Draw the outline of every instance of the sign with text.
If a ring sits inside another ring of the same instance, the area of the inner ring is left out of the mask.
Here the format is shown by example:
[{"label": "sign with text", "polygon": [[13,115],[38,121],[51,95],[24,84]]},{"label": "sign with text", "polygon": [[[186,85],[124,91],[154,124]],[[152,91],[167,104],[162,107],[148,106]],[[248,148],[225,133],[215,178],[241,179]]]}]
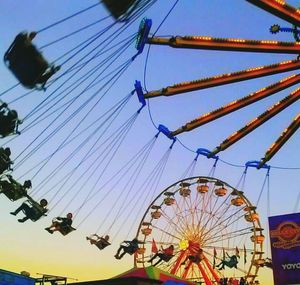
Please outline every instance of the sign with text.
[{"label": "sign with text", "polygon": [[294,214],[290,214],[278,216],[269,217],[269,223],[272,258],[274,281],[275,285],[295,285],[300,284],[300,213],[296,213]]}]

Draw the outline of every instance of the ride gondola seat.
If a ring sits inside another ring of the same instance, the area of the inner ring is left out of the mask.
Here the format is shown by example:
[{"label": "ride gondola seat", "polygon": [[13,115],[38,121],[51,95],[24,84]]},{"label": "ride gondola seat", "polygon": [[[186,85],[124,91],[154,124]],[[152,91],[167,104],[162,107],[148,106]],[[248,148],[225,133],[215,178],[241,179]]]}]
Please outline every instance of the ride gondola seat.
[{"label": "ride gondola seat", "polygon": [[42,84],[41,79],[42,77],[47,71],[50,68],[49,65],[42,55],[37,49],[31,42],[26,33],[20,33],[6,52],[4,56],[4,61],[7,66],[15,76],[19,80],[22,85],[30,89],[38,87],[37,84]]},{"label": "ride gondola seat", "polygon": [[0,193],[3,193],[6,197],[12,201],[15,201],[21,198],[23,198],[27,196],[27,191],[19,184],[12,185],[10,182],[6,181],[0,181]]},{"label": "ride gondola seat", "polygon": [[103,238],[99,238],[101,239],[96,243],[95,242],[96,247],[100,250],[102,250],[108,246],[111,245],[110,242],[109,242]]},{"label": "ride gondola seat", "polygon": [[[46,212],[49,210],[46,208],[47,202],[48,204],[47,200],[43,199],[41,200],[40,204],[33,200],[31,197],[27,196],[28,200],[23,203],[20,208],[21,208],[26,217],[32,221],[35,222],[41,218],[42,216],[46,216]],[[15,211],[14,215],[18,214]],[[27,207],[22,206],[25,204]],[[15,210],[18,211],[18,210],[19,209]]]},{"label": "ride gondola seat", "polygon": [[171,260],[174,256],[175,255],[163,254],[161,257],[164,262],[167,262]]},{"label": "ride gondola seat", "polygon": [[102,2],[112,15],[115,19],[117,19],[128,12],[133,5],[138,1],[136,0],[121,0],[123,1],[117,0],[102,0]]},{"label": "ride gondola seat", "polygon": [[68,226],[59,227],[58,231],[64,236],[65,236],[75,230],[77,230],[71,226],[67,225]]},{"label": "ride gondola seat", "polygon": [[[42,208],[38,203],[34,202],[28,201],[31,206],[31,211],[29,215],[28,216],[30,220],[34,222],[38,220],[43,216],[46,216],[46,211],[47,213],[48,209]],[[25,211],[24,213],[26,214]]]},{"label": "ride gondola seat", "polygon": [[70,225],[71,224],[66,224],[66,223],[62,218],[58,217],[52,220],[52,225],[48,228],[45,229],[51,233],[54,233],[52,232],[56,231],[60,232],[63,236],[65,236],[75,230],[77,230]]},{"label": "ride gondola seat", "polygon": [[160,211],[156,210],[156,211],[151,212],[151,217],[154,219],[159,219],[161,217],[162,213]]}]

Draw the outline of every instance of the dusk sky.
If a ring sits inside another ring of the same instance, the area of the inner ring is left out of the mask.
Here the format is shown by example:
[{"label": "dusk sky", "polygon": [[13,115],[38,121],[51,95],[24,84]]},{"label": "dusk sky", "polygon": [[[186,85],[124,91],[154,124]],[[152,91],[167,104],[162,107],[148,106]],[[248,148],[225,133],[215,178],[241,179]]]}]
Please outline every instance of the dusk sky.
[{"label": "dusk sky", "polygon": [[[140,222],[152,200],[170,185],[183,178],[184,173],[195,157],[197,148],[213,149],[226,138],[294,90],[296,85],[252,105],[194,130],[179,135],[164,169],[159,163],[173,141],[160,133],[148,158],[126,173],[126,168],[135,155],[159,132],[156,128],[161,123],[172,131],[197,117],[234,100],[245,96],[297,72],[289,72],[212,88],[166,97],[161,97],[150,99],[135,119],[134,116],[141,106],[135,93],[126,105],[115,106],[133,91],[135,79],[141,81],[143,88],[150,91],[178,83],[295,59],[295,55],[232,52],[177,49],[165,46],[145,46],[143,53],[136,57],[134,36],[143,17],[152,19],[153,25],[150,33],[158,36],[195,35],[222,38],[241,38],[259,40],[294,41],[293,36],[288,33],[270,34],[269,29],[274,23],[286,28],[292,25],[242,0],[209,0],[160,0],[136,20],[126,25],[119,23],[106,30],[115,21],[101,4],[59,24],[53,24],[97,3],[97,0],[25,0],[1,2],[0,52],[3,56],[17,34],[23,31],[39,31],[33,43],[41,49],[44,56],[48,61],[61,66],[61,70],[55,75],[46,91],[31,91],[20,85],[9,89],[19,83],[3,62],[0,68],[0,88],[1,100],[8,103],[9,107],[18,111],[19,117],[25,120],[20,127],[21,135],[2,139],[2,146],[11,148],[14,172],[13,177],[21,183],[31,178],[33,186],[29,193],[36,201],[45,198],[49,201],[49,214],[37,222],[18,223],[16,217],[8,214],[21,204],[23,200],[11,202],[4,195],[0,195],[1,219],[0,268],[17,272],[25,270],[35,276],[38,272],[74,278],[83,281],[109,278],[119,274],[133,266],[133,258],[128,256],[120,260],[115,260],[114,255],[120,243],[135,236]],[[299,132],[294,135],[268,164],[270,168],[270,184],[263,187],[266,169],[249,168],[244,183],[239,183],[246,161],[260,160],[266,151],[299,112],[299,102],[297,102],[220,154],[214,176],[243,191],[245,195],[256,208],[267,237],[267,216],[300,212],[299,170]],[[66,215],[69,211],[75,214],[74,223],[75,231],[65,237],[57,233],[51,235],[44,230],[54,217]],[[101,252],[86,241],[85,236],[95,233],[111,235],[112,245]],[[193,175],[207,176],[215,161],[200,155]],[[261,284],[271,285],[272,270],[263,269],[258,273]],[[117,71],[133,57],[133,61],[122,74]],[[298,0],[285,1],[297,8],[300,4]],[[120,55],[118,50],[127,40],[128,46]],[[266,238],[266,256],[270,257],[269,242]],[[92,76],[81,83],[93,68]],[[87,45],[97,35],[98,42]],[[87,61],[89,65],[87,69],[81,68]]]}]

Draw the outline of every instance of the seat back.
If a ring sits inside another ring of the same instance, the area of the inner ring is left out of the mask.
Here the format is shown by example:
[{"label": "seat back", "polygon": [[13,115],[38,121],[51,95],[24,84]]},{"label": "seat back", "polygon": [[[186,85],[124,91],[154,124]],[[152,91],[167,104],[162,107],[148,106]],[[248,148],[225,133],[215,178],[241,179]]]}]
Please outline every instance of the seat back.
[{"label": "seat back", "polygon": [[101,239],[95,244],[98,248],[99,249],[101,250],[110,245],[110,243],[104,239]]},{"label": "seat back", "polygon": [[63,235],[65,236],[66,235],[75,230],[77,230],[71,226],[68,225],[68,226],[59,227],[59,232]]},{"label": "seat back", "polygon": [[126,13],[127,13],[137,0],[121,0],[123,1],[117,0],[102,0],[102,2],[106,7],[115,19],[117,19]]},{"label": "seat back", "polygon": [[34,88],[37,81],[42,74],[48,69],[49,65],[42,55],[32,43],[27,41],[24,41],[17,44],[13,44],[11,48],[7,52],[4,58],[8,67],[15,76],[20,82],[23,85],[28,88]]}]

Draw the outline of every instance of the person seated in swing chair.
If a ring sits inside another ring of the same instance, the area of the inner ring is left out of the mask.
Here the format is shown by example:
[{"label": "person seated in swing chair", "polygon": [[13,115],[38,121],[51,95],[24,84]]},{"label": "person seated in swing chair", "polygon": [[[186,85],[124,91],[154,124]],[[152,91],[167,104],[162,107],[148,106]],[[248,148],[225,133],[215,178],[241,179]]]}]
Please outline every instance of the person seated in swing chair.
[{"label": "person seated in swing chair", "polygon": [[4,173],[7,170],[12,170],[11,166],[13,163],[10,158],[11,152],[11,151],[9,147],[5,148],[1,147],[0,150],[0,175]]},{"label": "person seated in swing chair", "polygon": [[107,235],[100,237],[99,235],[95,234],[94,234],[89,237],[86,237],[86,238],[90,243],[91,245],[95,245],[97,246],[99,250],[103,250],[103,249],[112,244],[109,242],[109,238],[111,238]]},{"label": "person seated in swing chair", "polygon": [[0,107],[0,135],[3,137],[5,137],[11,134],[20,134],[18,131],[18,127],[22,122],[23,121],[19,120],[17,111],[13,110],[9,110],[6,103],[3,103]]},{"label": "person seated in swing chair", "polygon": [[75,230],[76,229],[71,226],[73,222],[72,217],[73,219],[73,217],[72,213],[69,213],[65,216],[67,217],[57,217],[53,219],[51,226],[45,228],[45,230],[52,234],[56,231],[59,231],[62,235],[66,235]]},{"label": "person seated in swing chair", "polygon": [[237,268],[238,261],[238,257],[235,255],[229,256],[227,252],[226,254],[228,258],[223,259],[220,263],[216,266],[218,270],[222,270],[226,268],[224,267],[227,266],[229,268]]},{"label": "person seated in swing chair", "polygon": [[8,197],[11,201],[15,201],[21,198],[29,196],[27,194],[27,190],[31,188],[32,186],[31,182],[30,180],[26,180],[23,184],[23,185],[18,182],[10,175],[6,175],[6,179],[0,181],[0,193],[2,193]]},{"label": "person seated in swing chair", "polygon": [[60,67],[50,66],[44,58],[41,53],[32,43],[32,41],[38,33],[35,32],[20,32],[15,38],[13,42],[9,48],[6,52],[4,56],[4,60],[6,65],[13,73],[23,86],[31,89],[35,88],[41,90],[45,90],[45,85],[48,79],[60,69]]},{"label": "person seated in swing chair", "polygon": [[18,219],[18,222],[22,223],[28,220],[29,219],[33,221],[34,222],[38,220],[43,216],[46,216],[46,212],[49,210],[45,207],[49,204],[48,203],[46,199],[41,199],[40,203],[36,202],[32,198],[28,196],[28,200],[26,202],[22,203],[20,207],[15,210],[15,211],[10,213],[11,215],[15,215],[16,216],[21,210],[26,215],[22,219]]},{"label": "person seated in swing chair", "polygon": [[174,255],[174,246],[172,245],[168,246],[170,247],[163,248],[162,246],[161,250],[154,254],[154,256],[147,262],[152,263],[154,259],[159,258],[158,261],[152,266],[156,266],[163,261],[166,262],[168,262]]},{"label": "person seated in swing chair", "polygon": [[[137,238],[135,238],[131,241],[123,241],[124,245],[121,244],[116,254],[115,253],[115,258],[117,259],[121,259],[125,254],[129,254],[131,255],[137,252],[138,248],[138,244],[140,243]],[[122,253],[120,252],[123,251]]]},{"label": "person seated in swing chair", "polygon": [[[185,259],[181,264],[181,265],[185,265],[188,260],[191,262],[198,264],[204,259],[203,250],[201,249],[199,249],[193,254],[188,255]],[[185,269],[187,269],[186,267]]]}]

